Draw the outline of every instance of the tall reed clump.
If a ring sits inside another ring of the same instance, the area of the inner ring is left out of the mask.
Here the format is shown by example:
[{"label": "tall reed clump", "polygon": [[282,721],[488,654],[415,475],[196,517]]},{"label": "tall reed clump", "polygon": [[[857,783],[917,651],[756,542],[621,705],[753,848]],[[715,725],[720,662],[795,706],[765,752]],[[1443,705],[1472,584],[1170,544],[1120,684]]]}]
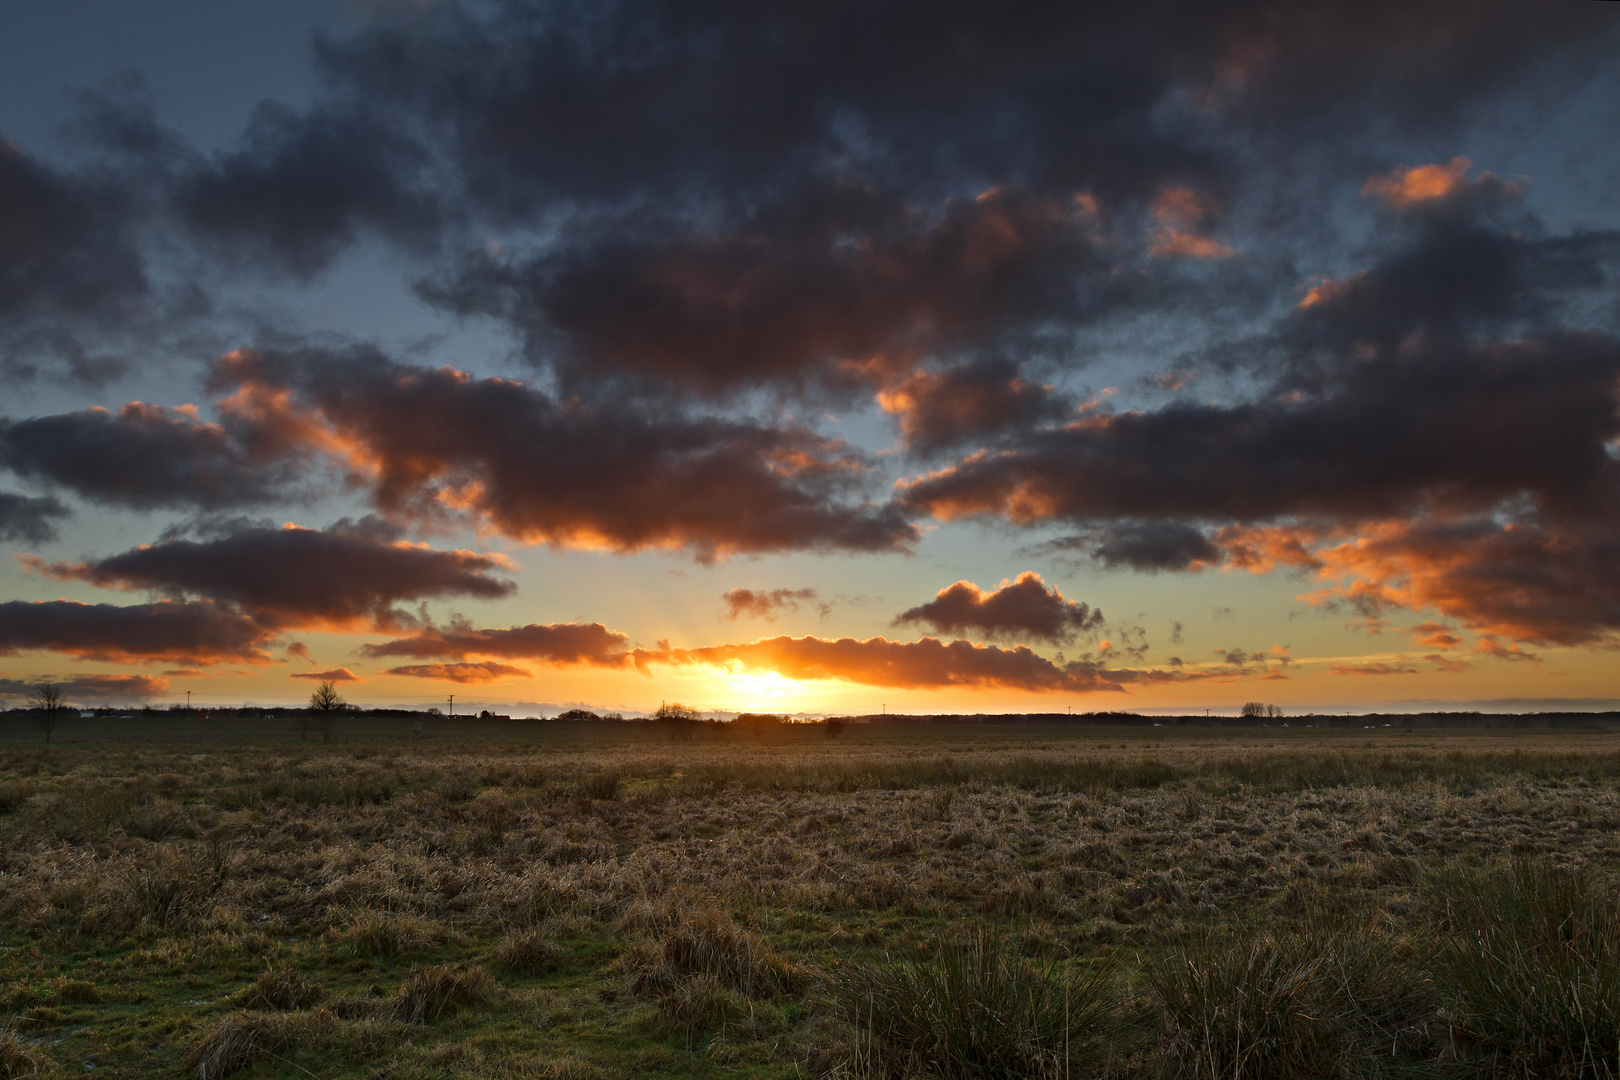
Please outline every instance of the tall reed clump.
[{"label": "tall reed clump", "polygon": [[1168,1072],[1183,1076],[1228,1080],[1381,1076],[1399,1071],[1427,1041],[1428,988],[1421,961],[1393,943],[1298,934],[1239,937],[1181,949],[1143,965],[1150,998],[1157,1005],[1163,1030],[1161,1049]]},{"label": "tall reed clump", "polygon": [[856,1069],[864,1075],[886,1076],[935,1075],[951,1080],[984,1080],[1013,1077],[1056,1078],[1095,1065],[1104,1047],[1104,1036],[1116,1019],[1121,999],[1115,974],[1105,967],[1089,967],[1081,972],[1065,972],[1055,963],[1034,961],[1019,955],[1018,941],[992,930],[983,929],[966,937],[943,936],[914,956],[845,965],[830,977],[829,988],[837,1016],[859,1030]]},{"label": "tall reed clump", "polygon": [[1440,968],[1454,997],[1459,1025],[1468,1043],[1500,1073],[1544,1077],[1614,1077],[1620,1074],[1620,890],[1593,872],[1521,856],[1497,870],[1443,872],[1430,879],[1431,899],[1452,931],[1452,944],[1442,952]]}]

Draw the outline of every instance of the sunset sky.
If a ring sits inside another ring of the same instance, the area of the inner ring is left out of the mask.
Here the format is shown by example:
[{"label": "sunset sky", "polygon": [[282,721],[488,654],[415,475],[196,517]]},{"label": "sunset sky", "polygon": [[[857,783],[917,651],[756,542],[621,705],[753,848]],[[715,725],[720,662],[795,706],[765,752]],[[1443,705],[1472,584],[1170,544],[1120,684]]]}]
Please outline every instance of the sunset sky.
[{"label": "sunset sky", "polygon": [[1304,710],[1612,708],[1620,698],[1620,4],[1563,2],[804,3],[58,0],[0,6],[0,703],[18,706],[41,680],[63,683],[73,704],[296,704],[328,678],[354,703],[548,714],[574,706],[641,714],[673,700],[705,709],[801,712],[1234,711],[1247,700]]}]

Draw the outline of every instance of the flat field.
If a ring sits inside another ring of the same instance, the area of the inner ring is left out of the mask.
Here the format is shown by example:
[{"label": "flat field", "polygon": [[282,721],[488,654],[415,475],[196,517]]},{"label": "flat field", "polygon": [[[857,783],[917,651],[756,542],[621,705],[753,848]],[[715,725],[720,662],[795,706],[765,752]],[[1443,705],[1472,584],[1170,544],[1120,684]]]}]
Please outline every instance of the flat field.
[{"label": "flat field", "polygon": [[[1620,925],[1612,877],[1620,867],[1620,733],[851,726],[836,738],[808,728],[673,741],[646,725],[494,725],[477,740],[354,729],[335,745],[278,741],[141,741],[140,721],[87,721],[56,736],[120,741],[0,744],[0,1076],[423,1077],[1614,1075],[1620,1064]],[[213,726],[211,733],[285,737],[285,732]]]}]

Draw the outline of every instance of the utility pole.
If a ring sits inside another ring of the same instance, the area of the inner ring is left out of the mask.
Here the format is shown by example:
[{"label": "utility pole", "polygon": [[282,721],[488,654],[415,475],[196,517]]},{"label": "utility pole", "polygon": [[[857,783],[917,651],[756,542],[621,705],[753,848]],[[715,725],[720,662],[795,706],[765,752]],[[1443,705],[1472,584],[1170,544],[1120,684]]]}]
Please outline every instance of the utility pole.
[{"label": "utility pole", "polygon": [[454,697],[452,693],[448,698],[449,711],[449,715],[452,719],[454,715],[453,707]]},{"label": "utility pole", "polygon": [[187,714],[189,715],[191,711],[191,706],[190,704],[192,691],[188,690],[186,692],[187,701],[186,706]]}]

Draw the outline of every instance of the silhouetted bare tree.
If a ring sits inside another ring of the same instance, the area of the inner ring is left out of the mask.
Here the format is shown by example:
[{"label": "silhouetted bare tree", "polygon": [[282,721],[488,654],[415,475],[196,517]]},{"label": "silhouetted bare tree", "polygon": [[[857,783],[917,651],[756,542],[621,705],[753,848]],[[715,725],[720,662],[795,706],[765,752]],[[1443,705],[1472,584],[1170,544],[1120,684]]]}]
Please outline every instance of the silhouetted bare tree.
[{"label": "silhouetted bare tree", "polygon": [[696,710],[675,702],[660,704],[652,718],[664,727],[672,741],[689,741],[701,718]]},{"label": "silhouetted bare tree", "polygon": [[35,686],[28,699],[28,708],[33,712],[47,743],[51,742],[56,725],[69,708],[66,703],[60,687],[55,684],[47,682]]},{"label": "silhouetted bare tree", "polygon": [[[313,726],[321,732],[323,743],[336,742],[337,720],[339,714],[348,708],[348,704],[338,692],[334,683],[327,681],[319,684],[310,699],[310,709],[312,713]],[[307,727],[300,735],[307,734]]]}]

